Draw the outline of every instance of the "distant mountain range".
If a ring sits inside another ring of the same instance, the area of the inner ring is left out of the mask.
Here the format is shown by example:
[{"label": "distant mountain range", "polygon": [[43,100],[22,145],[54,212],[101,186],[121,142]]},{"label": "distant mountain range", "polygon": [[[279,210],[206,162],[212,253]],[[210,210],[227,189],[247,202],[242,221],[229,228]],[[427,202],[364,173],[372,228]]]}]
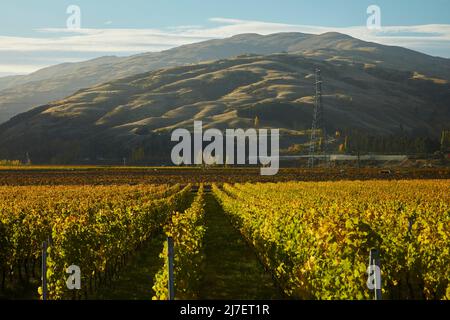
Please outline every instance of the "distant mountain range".
[{"label": "distant mountain range", "polygon": [[0,123],[7,121],[13,116],[49,102],[64,98],[82,88],[88,88],[95,85],[121,78],[159,69],[233,57],[238,55],[247,54],[265,55],[284,52],[301,54],[309,58],[332,61],[346,61],[372,64],[404,71],[416,71],[422,74],[435,76],[446,79],[450,76],[450,64],[448,59],[431,57],[414,51],[397,47],[390,47],[361,41],[342,34],[330,33],[319,35],[296,33],[282,33],[265,36],[254,34],[244,34],[221,40],[212,40],[180,47],[157,53],[147,53],[124,58],[107,56],[79,63],[66,63],[46,68],[25,76],[16,76],[0,78]]},{"label": "distant mountain range", "polygon": [[44,69],[30,75],[0,78],[0,121],[6,121],[8,117],[19,114],[0,126],[0,158],[16,158],[28,152],[41,161],[52,159],[70,161],[83,158],[124,156],[143,145],[160,148],[164,141],[163,137],[176,127],[192,127],[193,119],[202,120],[208,127],[251,127],[257,115],[262,126],[282,129],[288,133],[299,133],[311,126],[314,89],[314,71],[317,66],[322,70],[326,123],[330,130],[357,128],[383,135],[399,131],[436,137],[450,124],[450,59],[433,57],[406,49],[365,42],[339,33],[312,35],[297,33],[282,33],[267,36],[245,34],[221,40],[213,40],[180,47],[159,53],[147,53],[126,58],[104,57],[80,63],[64,64]]}]

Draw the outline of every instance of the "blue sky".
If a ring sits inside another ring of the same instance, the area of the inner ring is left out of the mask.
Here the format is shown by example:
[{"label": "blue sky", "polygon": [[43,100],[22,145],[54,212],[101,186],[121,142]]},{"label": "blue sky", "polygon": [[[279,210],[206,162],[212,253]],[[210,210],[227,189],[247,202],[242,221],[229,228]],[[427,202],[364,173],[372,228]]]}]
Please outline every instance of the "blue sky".
[{"label": "blue sky", "polygon": [[[331,31],[343,32],[362,39],[392,45],[400,45],[429,54],[450,57],[450,0],[370,0],[327,0],[317,1],[295,0],[149,0],[109,0],[38,0],[2,0],[0,4],[0,75],[29,73],[42,67],[63,62],[73,62],[105,55],[126,55],[148,51],[158,51],[184,44],[215,38],[222,38],[245,32],[267,33],[289,31],[316,33]],[[65,9],[70,5],[78,5],[81,10],[81,31],[69,32],[65,29],[68,16]],[[367,7],[374,4],[381,8],[382,29],[376,32],[366,29]]]}]

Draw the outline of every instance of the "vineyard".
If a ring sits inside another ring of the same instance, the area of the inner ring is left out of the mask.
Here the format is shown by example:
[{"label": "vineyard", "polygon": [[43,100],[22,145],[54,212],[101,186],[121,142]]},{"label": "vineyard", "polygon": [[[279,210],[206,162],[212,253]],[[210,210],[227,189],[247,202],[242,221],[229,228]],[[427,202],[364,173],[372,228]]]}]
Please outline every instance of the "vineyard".
[{"label": "vineyard", "polygon": [[393,170],[385,170],[378,168],[317,168],[313,169],[297,168],[281,168],[278,174],[274,176],[261,176],[259,168],[246,167],[238,168],[230,167],[226,168],[222,167],[113,167],[63,166],[57,167],[45,166],[25,166],[18,169],[14,167],[0,167],[0,185],[16,186],[53,185],[114,185],[123,184],[127,185],[148,184],[175,184],[180,183],[187,184],[191,183],[195,184],[263,182],[317,181],[366,180],[398,180],[431,179],[450,179],[450,168],[397,168]]},{"label": "vineyard", "polygon": [[[191,184],[168,184],[56,185],[0,186],[0,261],[1,281],[0,298],[22,297],[17,292],[25,283],[30,293],[27,297],[42,299],[44,294],[41,282],[42,243],[46,242],[46,299],[94,299],[105,296],[101,292],[123,292],[118,298],[168,299],[169,273],[167,236],[173,240],[175,299],[373,299],[373,292],[367,288],[367,266],[370,249],[377,249],[380,253],[383,299],[450,299],[450,180],[436,180],[420,180],[308,182]],[[81,290],[69,290],[66,269],[71,265],[79,266],[81,271]],[[141,274],[145,282],[140,289],[127,274]]]},{"label": "vineyard", "polygon": [[[1,222],[0,227],[2,286],[4,290],[8,280],[18,277],[21,282],[34,275],[41,255],[41,243],[49,239],[47,279],[50,299],[72,298],[72,293],[68,292],[64,275],[67,267],[74,264],[84,270],[82,282],[88,284],[78,295],[87,297],[87,290],[91,290],[114,275],[123,264],[128,254],[135,250],[165,223],[169,217],[168,213],[186,207],[190,193],[190,185],[182,189],[180,185],[170,186],[120,186],[96,187],[0,187],[0,193],[2,200],[0,215]],[[38,294],[42,294],[41,287]]]},{"label": "vineyard", "polygon": [[[182,299],[193,299],[198,298],[198,284],[201,276],[200,272],[204,256],[202,250],[202,243],[205,232],[204,221],[204,199],[203,186],[200,186],[198,193],[190,208],[181,213],[177,212],[173,214],[170,220],[166,226],[166,231],[167,235],[173,238],[176,250],[174,254],[175,276],[174,282],[177,283],[177,287],[178,297]],[[168,266],[167,261],[159,271],[156,276],[155,284],[153,288],[156,294],[152,299],[159,300],[166,300],[169,298],[168,291]],[[168,254],[168,247],[166,243],[160,257],[165,258]]]},{"label": "vineyard", "polygon": [[303,299],[370,299],[366,284],[367,258],[372,247],[381,250],[383,288],[384,296],[393,299],[450,299],[450,195],[449,181],[406,181],[392,182],[372,181],[367,182],[334,182],[306,183],[225,185],[221,191],[216,185],[214,191],[228,215],[257,252],[265,266],[275,275],[288,296]]}]

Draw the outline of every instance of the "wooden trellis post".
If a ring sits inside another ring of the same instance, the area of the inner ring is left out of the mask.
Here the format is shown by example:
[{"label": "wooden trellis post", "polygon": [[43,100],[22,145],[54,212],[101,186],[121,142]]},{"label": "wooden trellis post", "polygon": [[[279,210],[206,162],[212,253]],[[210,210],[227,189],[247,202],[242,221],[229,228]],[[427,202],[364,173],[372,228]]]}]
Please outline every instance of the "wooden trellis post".
[{"label": "wooden trellis post", "polygon": [[378,249],[371,249],[369,257],[368,280],[368,285],[370,289],[374,291],[374,300],[382,300],[381,277],[381,271],[379,253]]},{"label": "wooden trellis post", "polygon": [[175,295],[174,288],[174,242],[172,237],[168,237],[167,239],[168,249],[168,286],[169,300],[174,300]]},{"label": "wooden trellis post", "polygon": [[43,301],[48,299],[47,280],[47,255],[48,243],[49,242],[45,241],[42,244],[42,263],[41,267],[42,273],[42,297]]}]

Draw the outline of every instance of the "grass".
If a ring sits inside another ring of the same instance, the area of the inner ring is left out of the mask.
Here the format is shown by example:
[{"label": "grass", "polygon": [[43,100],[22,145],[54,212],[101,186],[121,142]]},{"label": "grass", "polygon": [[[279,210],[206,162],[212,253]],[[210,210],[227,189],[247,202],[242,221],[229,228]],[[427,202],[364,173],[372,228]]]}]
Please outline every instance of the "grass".
[{"label": "grass", "polygon": [[110,287],[103,287],[96,292],[91,298],[97,300],[150,300],[154,294],[152,289],[154,281],[154,276],[163,264],[163,260],[158,256],[162,250],[165,237],[163,233],[159,232],[145,244],[127,265],[125,270],[122,270],[119,279],[114,281]]},{"label": "grass", "polygon": [[221,207],[213,196],[208,194],[206,197],[206,208],[205,219],[207,228],[204,240],[205,259],[204,274],[200,288],[200,299],[230,299],[234,300],[245,299],[251,300],[268,299],[282,299],[283,295],[275,284],[271,276],[263,267],[260,263],[254,251],[243,239],[241,235],[231,224],[225,215]]},{"label": "grass", "polygon": [[7,283],[7,285],[4,291],[0,290],[0,300],[39,300],[38,289],[41,280],[36,277],[31,279],[28,281],[24,281],[22,282],[16,279],[12,282]]}]

